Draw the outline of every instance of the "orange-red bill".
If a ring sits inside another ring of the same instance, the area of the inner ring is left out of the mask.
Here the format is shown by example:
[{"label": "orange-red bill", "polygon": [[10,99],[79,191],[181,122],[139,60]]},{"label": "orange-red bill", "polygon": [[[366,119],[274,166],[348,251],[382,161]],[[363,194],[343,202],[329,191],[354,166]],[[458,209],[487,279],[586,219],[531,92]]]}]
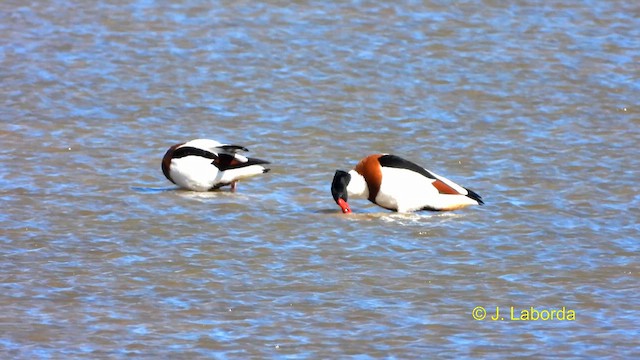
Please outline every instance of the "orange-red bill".
[{"label": "orange-red bill", "polygon": [[337,203],[340,207],[343,213],[347,214],[352,212],[347,202],[340,198],[337,201]]}]

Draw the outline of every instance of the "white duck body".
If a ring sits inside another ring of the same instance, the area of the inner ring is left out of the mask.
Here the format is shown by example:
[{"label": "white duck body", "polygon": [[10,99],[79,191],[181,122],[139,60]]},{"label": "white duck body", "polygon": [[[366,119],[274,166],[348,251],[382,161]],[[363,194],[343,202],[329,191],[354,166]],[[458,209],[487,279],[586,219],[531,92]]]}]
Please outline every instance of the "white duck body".
[{"label": "white duck body", "polygon": [[348,172],[350,178],[346,187],[347,197],[365,198],[382,207],[400,212],[409,212],[421,210],[431,210],[438,211],[459,209],[467,206],[483,204],[481,197],[474,192],[461,186],[446,178],[429,171],[413,163],[393,155],[383,154],[375,154],[367,157],[360,161],[356,168]]},{"label": "white duck body", "polygon": [[248,158],[236,152],[241,151],[249,151],[245,147],[236,145],[222,144],[214,140],[206,139],[196,139],[185,143],[172,146],[165,155],[162,162],[162,170],[166,177],[181,188],[196,191],[210,191],[230,184],[234,190],[237,181],[270,171],[264,165],[268,161],[252,158]]},{"label": "white duck body", "polygon": [[409,212],[426,209],[433,210],[452,210],[457,209],[471,205],[478,205],[478,202],[466,196],[466,190],[445,178],[437,175],[431,172],[438,179],[449,184],[452,188],[459,187],[460,194],[441,194],[433,184],[436,180],[428,178],[412,170],[382,167],[383,176],[381,185],[375,200],[377,204],[388,209],[395,209],[399,212]]}]

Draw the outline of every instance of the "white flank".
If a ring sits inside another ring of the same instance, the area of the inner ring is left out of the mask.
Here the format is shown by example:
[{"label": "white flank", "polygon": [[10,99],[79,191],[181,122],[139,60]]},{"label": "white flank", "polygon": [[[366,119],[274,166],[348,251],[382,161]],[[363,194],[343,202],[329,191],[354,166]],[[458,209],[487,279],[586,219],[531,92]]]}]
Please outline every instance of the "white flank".
[{"label": "white flank", "polygon": [[[383,176],[381,185],[375,201],[381,206],[392,209],[397,209],[398,212],[409,212],[427,208],[435,210],[451,210],[471,205],[477,205],[476,201],[464,195],[441,194],[432,184],[435,181],[413,171],[406,169],[383,167],[382,172]],[[449,180],[439,177],[438,178],[442,181],[457,190],[462,188],[463,194],[468,193],[463,188]]]},{"label": "white flank", "polygon": [[224,183],[229,183],[233,181],[247,178],[258,175],[264,173],[265,167],[262,165],[251,165],[245,167],[230,169],[220,172],[220,178],[217,182]]},{"label": "white flank", "polygon": [[221,175],[217,168],[211,164],[213,160],[197,156],[189,156],[171,160],[170,170],[171,177],[178,186],[195,191],[208,191],[218,182],[217,180]]}]

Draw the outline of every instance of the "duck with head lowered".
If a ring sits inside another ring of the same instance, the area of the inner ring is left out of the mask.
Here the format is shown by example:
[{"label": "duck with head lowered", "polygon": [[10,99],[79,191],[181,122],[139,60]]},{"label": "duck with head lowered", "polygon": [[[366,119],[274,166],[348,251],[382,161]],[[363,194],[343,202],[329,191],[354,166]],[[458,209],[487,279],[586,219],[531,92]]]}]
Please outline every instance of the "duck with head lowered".
[{"label": "duck with head lowered", "polygon": [[224,144],[208,139],[197,139],[174,145],[169,148],[162,159],[162,171],[167,179],[182,188],[195,191],[206,191],[215,190],[227,185],[231,185],[231,190],[235,191],[239,180],[255,176],[270,171],[264,166],[270,162],[259,159],[246,157],[238,152],[243,151],[249,151],[246,147],[238,145]]},{"label": "duck with head lowered", "polygon": [[364,198],[383,208],[399,212],[410,212],[422,210],[442,211],[459,209],[472,205],[480,205],[484,204],[481,196],[469,189],[465,188],[442,176],[436,174],[414,163],[395,155],[385,154],[375,154],[366,157],[359,162],[354,169],[349,171],[336,170],[331,187],[333,199],[340,207],[343,213],[352,213],[351,209],[347,201],[351,198]]}]

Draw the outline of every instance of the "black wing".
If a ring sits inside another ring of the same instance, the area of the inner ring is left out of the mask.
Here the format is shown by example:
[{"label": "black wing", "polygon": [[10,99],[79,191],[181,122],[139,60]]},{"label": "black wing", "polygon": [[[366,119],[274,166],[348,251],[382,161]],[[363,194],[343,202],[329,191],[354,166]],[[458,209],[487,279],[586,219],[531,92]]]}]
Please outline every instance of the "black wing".
[{"label": "black wing", "polygon": [[270,163],[267,161],[255,158],[247,158],[247,162],[243,162],[234,157],[233,155],[221,153],[217,157],[212,163],[215,166],[221,171],[224,171],[230,169],[240,168],[253,165],[266,164]]},{"label": "black wing", "polygon": [[381,166],[394,168],[407,169],[418,173],[428,178],[433,179],[437,179],[434,175],[422,167],[414,163],[394,155],[382,155],[378,160]]},{"label": "black wing", "polygon": [[225,144],[217,147],[227,152],[234,153],[240,150],[245,151],[249,151],[246,147],[237,145],[233,145]]},{"label": "black wing", "polygon": [[198,148],[186,146],[187,147],[181,147],[175,150],[172,155],[172,158],[180,158],[188,156],[199,156],[204,158],[213,159],[217,159],[218,157],[216,154],[209,151]]}]

